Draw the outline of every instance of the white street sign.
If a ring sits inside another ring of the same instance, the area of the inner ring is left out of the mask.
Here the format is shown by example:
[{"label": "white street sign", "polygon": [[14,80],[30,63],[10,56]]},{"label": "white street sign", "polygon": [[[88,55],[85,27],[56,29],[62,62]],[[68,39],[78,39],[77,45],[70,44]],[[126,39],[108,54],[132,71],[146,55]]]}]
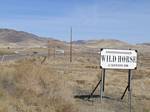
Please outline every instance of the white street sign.
[{"label": "white street sign", "polygon": [[110,49],[101,49],[101,59],[100,57],[101,63],[100,61],[101,68],[108,69],[136,69],[137,65],[137,51],[135,50],[126,50]]}]

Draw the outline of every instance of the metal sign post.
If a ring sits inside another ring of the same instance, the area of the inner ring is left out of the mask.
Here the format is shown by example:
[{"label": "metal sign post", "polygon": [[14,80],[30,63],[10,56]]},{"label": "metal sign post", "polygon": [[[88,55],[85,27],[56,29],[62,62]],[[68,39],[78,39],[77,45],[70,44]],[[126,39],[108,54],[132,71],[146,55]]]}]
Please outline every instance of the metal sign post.
[{"label": "metal sign post", "polygon": [[105,69],[103,69],[103,93],[105,89]]},{"label": "metal sign post", "polygon": [[126,50],[110,49],[101,49],[100,54],[101,52],[100,64],[100,68],[102,68],[101,79],[92,92],[88,98],[89,99],[93,94],[98,86],[99,84],[100,86],[100,98],[101,102],[103,97],[104,96],[105,84],[105,75],[106,69],[121,69],[128,70],[128,84],[121,98],[121,100],[122,100],[127,90],[128,90],[128,96],[129,108],[129,112],[131,112],[131,105],[132,107],[131,102],[132,93],[131,82],[132,76],[131,71],[132,69],[136,69],[137,67],[137,51],[135,50]]},{"label": "metal sign post", "polygon": [[102,103],[103,93],[104,93],[103,89],[104,85],[103,87],[104,83],[103,79],[105,79],[103,77],[104,75],[102,71],[101,78],[102,83],[100,85],[100,99]]},{"label": "metal sign post", "polygon": [[129,112],[131,112],[132,103],[131,105],[132,99],[131,100],[132,94],[132,81],[131,83],[132,79],[132,74],[130,68],[128,71],[128,84],[121,98],[122,101],[123,99],[125,94],[128,89],[128,96],[129,108]]},{"label": "metal sign post", "polygon": [[101,67],[103,70],[104,71],[102,85],[103,83],[103,92],[104,92],[105,76],[105,69],[128,69],[128,84],[124,92],[122,97],[121,98],[122,100],[128,88],[128,96],[129,108],[129,112],[131,112],[131,99],[132,93],[131,82],[132,76],[131,71],[132,69],[136,69],[137,65],[137,51],[135,50],[126,50],[110,49],[101,49]]},{"label": "metal sign post", "polygon": [[105,84],[105,69],[102,70],[101,78],[102,84],[101,82],[100,89],[100,99],[102,102],[103,95],[104,97]]},{"label": "metal sign post", "polygon": [[131,95],[132,97],[131,92],[132,92],[131,89],[132,91],[131,86],[131,79],[132,77],[131,70],[127,71],[129,72],[128,76],[129,74],[128,79],[128,98],[129,102],[128,100],[129,104],[129,112],[131,112]]}]

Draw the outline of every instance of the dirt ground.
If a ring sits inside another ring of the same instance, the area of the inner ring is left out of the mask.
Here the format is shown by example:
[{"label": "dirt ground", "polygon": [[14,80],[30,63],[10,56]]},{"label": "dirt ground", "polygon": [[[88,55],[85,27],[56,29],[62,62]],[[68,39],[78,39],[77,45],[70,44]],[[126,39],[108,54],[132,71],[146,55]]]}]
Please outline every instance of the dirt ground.
[{"label": "dirt ground", "polygon": [[[99,55],[95,53],[96,54],[83,53],[85,54],[77,53],[73,55],[73,61],[71,64],[69,61],[69,55],[60,55],[52,56],[48,59],[44,60],[44,57],[31,57],[28,59],[23,59],[19,61],[7,62],[1,64],[0,67],[0,104],[0,112],[127,112],[129,108],[128,97],[128,91],[125,95],[123,100],[120,99],[127,85],[128,75],[128,70],[106,70],[106,76],[104,97],[101,102],[99,96],[100,92],[100,88],[98,87],[94,94],[94,96],[88,100],[87,99],[89,95],[97,84],[101,77],[101,70],[99,67]],[[150,59],[149,55],[145,54],[141,55],[140,53],[138,65],[138,69],[132,71],[132,112],[150,112],[150,65]]]}]

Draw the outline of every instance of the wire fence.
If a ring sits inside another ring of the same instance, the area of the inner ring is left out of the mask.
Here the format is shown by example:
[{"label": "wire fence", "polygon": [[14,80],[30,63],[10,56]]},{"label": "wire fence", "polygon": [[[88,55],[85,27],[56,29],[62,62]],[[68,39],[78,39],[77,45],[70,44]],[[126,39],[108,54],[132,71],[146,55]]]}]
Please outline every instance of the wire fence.
[{"label": "wire fence", "polygon": [[[63,51],[63,52],[59,50],[57,53],[56,50],[51,50],[51,52],[47,52],[47,51],[40,53],[42,52],[34,52],[31,54],[25,54],[23,55],[19,54],[7,55],[0,56],[0,60],[2,64],[4,62],[6,61],[22,59],[27,58],[39,57],[43,57],[41,63],[45,63],[43,62],[48,61],[50,65],[51,64],[57,68],[58,64],[60,66],[64,66],[70,63],[70,52],[68,51]],[[84,68],[93,68],[91,69],[99,68],[100,62],[100,54],[99,49],[87,49],[85,50],[74,50],[72,54],[72,64],[76,64],[76,68],[78,63],[79,66],[80,64],[89,65]],[[149,69],[150,67],[150,54],[149,52],[145,52],[143,53],[138,53],[138,61],[137,61],[139,69],[140,68],[144,68]]]},{"label": "wire fence", "polygon": [[[97,52],[76,52],[78,53],[73,53],[72,56],[73,62],[80,61],[78,62],[83,62],[84,64],[88,63],[89,65],[89,63],[94,64],[98,66],[99,66],[100,62],[100,54]],[[144,55],[142,54],[138,54],[138,58],[137,63],[138,67],[146,68],[150,68],[150,54],[144,54]],[[51,55],[51,59],[57,60],[61,59],[65,61],[65,62],[69,62],[69,57],[70,57],[69,53],[65,53],[67,54],[55,54],[55,57],[54,54]]]}]

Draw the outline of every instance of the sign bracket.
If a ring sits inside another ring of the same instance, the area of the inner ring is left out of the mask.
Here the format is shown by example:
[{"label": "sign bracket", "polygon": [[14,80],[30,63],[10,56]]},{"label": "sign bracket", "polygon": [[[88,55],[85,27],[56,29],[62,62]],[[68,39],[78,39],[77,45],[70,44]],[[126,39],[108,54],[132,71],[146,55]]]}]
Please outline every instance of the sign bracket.
[{"label": "sign bracket", "polygon": [[122,101],[128,88],[128,84],[121,98]]},{"label": "sign bracket", "polygon": [[100,87],[100,95],[101,101],[104,94],[104,92],[105,88],[104,90],[105,86],[105,69],[103,69],[103,71],[101,73],[101,78],[91,93],[88,98],[88,100],[91,98],[98,87],[99,85]]},{"label": "sign bracket", "polygon": [[131,70],[129,70],[128,73],[128,84],[121,98],[122,101],[124,97],[127,90],[129,91],[127,92],[131,92]]},{"label": "sign bracket", "polygon": [[99,81],[91,93],[88,98],[88,100],[91,98],[98,87],[101,83],[101,80],[99,80]]}]

